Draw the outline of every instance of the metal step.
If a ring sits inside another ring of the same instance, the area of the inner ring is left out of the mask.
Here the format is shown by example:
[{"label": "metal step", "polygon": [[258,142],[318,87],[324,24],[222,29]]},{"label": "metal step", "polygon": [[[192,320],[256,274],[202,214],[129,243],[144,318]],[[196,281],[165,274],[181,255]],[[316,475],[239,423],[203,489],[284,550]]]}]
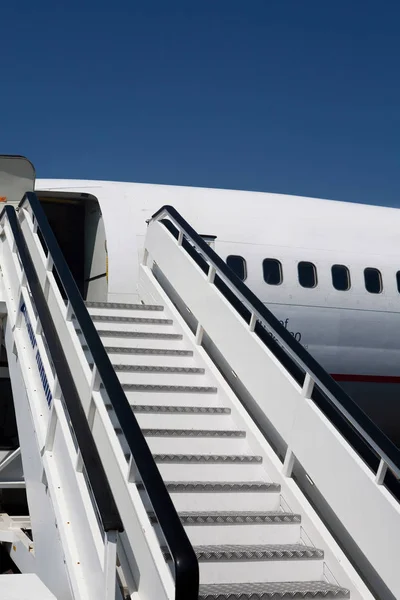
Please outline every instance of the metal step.
[{"label": "metal step", "polygon": [[176,414],[191,414],[224,415],[231,415],[231,410],[232,409],[218,406],[214,407],[210,406],[205,407],[201,406],[175,406],[153,405],[150,406],[146,405],[136,405],[131,407],[134,413],[153,413]]},{"label": "metal step", "polygon": [[[270,582],[275,581],[306,581],[322,579],[324,551],[313,547],[300,544],[282,544],[250,545],[240,544],[238,545],[202,545],[193,547],[199,562],[200,572],[200,580],[204,584],[215,583],[240,583],[244,581]],[[171,566],[169,551],[163,548],[165,558]]]},{"label": "metal step", "polygon": [[[143,401],[147,400],[147,395],[143,394],[142,396],[138,396],[138,405],[141,407],[140,412],[134,412],[141,428],[150,429],[156,428],[186,429],[194,428],[201,429],[238,429],[229,412],[219,412],[223,408],[217,404],[214,406],[199,406],[193,407],[183,402],[187,396],[183,395],[175,395],[167,405],[157,401],[152,394],[149,400],[153,397],[153,402],[148,401],[148,405]],[[201,398],[210,399],[215,396],[203,395],[196,396],[196,403]],[[179,409],[190,409],[195,407],[196,411],[190,412],[184,412]],[[148,406],[158,409],[147,412],[143,409]],[[166,408],[166,412],[162,412],[161,407]],[[182,399],[182,403],[178,406],[178,401]],[[173,480],[181,478],[173,476]],[[198,410],[204,408],[205,411]],[[176,404],[172,407],[173,402]]]},{"label": "metal step", "polygon": [[[196,367],[167,367],[159,365],[142,365],[149,367],[146,369],[140,365],[135,365],[137,369],[130,369],[128,364],[126,368],[120,368],[117,372],[118,378],[123,387],[128,386],[125,391],[128,392],[135,392],[135,388],[129,388],[130,385],[154,385],[154,392],[163,391],[166,393],[170,392],[174,394],[181,393],[188,393],[189,395],[195,393],[203,393],[205,389],[215,389],[215,382],[208,372],[205,374],[203,370]],[[207,393],[215,393],[210,391]]]},{"label": "metal step", "polygon": [[205,373],[205,368],[189,367],[163,366],[153,365],[139,365],[113,364],[114,370],[118,373],[140,373],[163,374],[180,374],[184,375],[203,374]]},{"label": "metal step", "polygon": [[[168,344],[171,348],[165,348],[166,344],[161,341],[156,340],[158,348],[153,342],[152,347],[142,347],[146,344],[148,346],[148,341],[142,342],[138,339],[135,344],[129,343],[124,346],[120,345],[118,339],[118,345],[114,346],[110,344],[104,347],[111,361],[116,364],[138,366],[168,366],[172,367],[177,366],[197,367],[193,354],[193,351],[179,348],[174,340]],[[88,362],[93,361],[87,347],[85,348]],[[102,342],[109,342],[108,338]],[[132,347],[136,345],[140,347]]]},{"label": "metal step", "polygon": [[99,322],[125,324],[139,324],[162,325],[172,325],[173,323],[172,319],[162,319],[142,317],[130,317],[110,315],[91,315],[93,322]]},{"label": "metal step", "polygon": [[[144,354],[152,356],[193,356],[193,350],[175,350],[171,348],[126,348],[119,346],[103,346],[108,354],[131,354],[140,355]],[[88,349],[86,347],[84,350]]]},{"label": "metal step", "polygon": [[208,386],[161,385],[153,384],[140,384],[122,383],[122,389],[126,392],[150,392],[179,394],[183,393],[194,394],[216,394],[218,391],[216,387]]},{"label": "metal step", "polygon": [[108,319],[104,320],[94,321],[94,325],[100,335],[103,331],[112,331],[119,335],[120,332],[133,333],[137,332],[144,333],[174,333],[175,331],[172,325],[172,321],[168,322],[167,320],[149,319],[142,319],[140,316],[139,320],[131,321],[113,320],[111,323]]},{"label": "metal step", "polygon": [[350,594],[349,590],[328,583],[323,581],[301,581],[297,582],[277,582],[255,583],[217,584],[200,585],[199,590],[199,600],[287,600],[297,598],[327,599],[334,598],[338,600],[344,598],[350,598]]},{"label": "metal step", "polygon": [[[105,330],[98,330],[98,333],[101,338],[106,338],[137,339],[177,340],[182,340],[183,338],[182,334],[170,333],[149,332],[131,331],[133,332],[127,331]],[[81,329],[77,328],[76,331],[78,335],[81,335],[82,333]]]},{"label": "metal step", "polygon": [[[269,545],[224,545],[194,546],[194,551],[199,562],[218,561],[275,561],[321,559],[325,558],[323,550],[311,546],[307,546],[300,544],[281,545],[275,544]],[[167,560],[171,560],[170,554],[167,548],[163,547],[163,552],[164,556]]]},{"label": "metal step", "polygon": [[[97,330],[97,331],[105,346],[107,346],[129,349],[144,346],[150,349],[154,349],[165,348],[186,350],[186,342],[183,342],[183,336],[180,334],[149,331],[129,331],[123,330],[119,331],[106,329],[108,330]],[[85,349],[86,342],[80,329],[76,329],[82,345]]]},{"label": "metal step", "polygon": [[[179,511],[179,518],[184,525],[200,525],[204,526],[225,524],[223,525],[248,525],[252,524],[256,525],[269,524],[296,524],[301,522],[301,515],[279,511],[258,512],[244,511]],[[155,523],[157,520],[154,513],[149,514],[151,522]]]},{"label": "metal step", "polygon": [[245,431],[237,430],[215,430],[193,429],[142,429],[142,433],[146,436],[151,437],[191,437],[224,438],[243,438],[247,435]]},{"label": "metal step", "polygon": [[164,480],[176,479],[189,481],[194,479],[199,480],[217,480],[221,478],[226,477],[232,480],[242,480],[246,477],[253,479],[258,479],[262,478],[263,471],[261,458],[253,455],[239,454],[226,455],[220,454],[152,454],[155,461]]},{"label": "metal step", "polygon": [[280,484],[272,482],[258,482],[254,481],[244,482],[227,482],[193,481],[171,481],[169,482],[165,482],[165,484],[169,493],[212,493],[252,493],[257,492],[257,493],[280,492],[281,488]]},{"label": "metal step", "polygon": [[[214,406],[207,405],[203,406],[199,406],[155,403],[144,403],[147,395],[138,396],[138,404],[131,404],[132,410],[135,414],[139,424],[142,429],[191,429],[195,426],[199,429],[238,429],[231,417],[231,413],[230,409],[218,405]],[[110,414],[111,421],[114,427],[118,427],[120,425],[117,421],[111,404],[107,403],[106,407]],[[175,403],[181,397],[184,399],[184,394],[178,398],[175,397]],[[211,398],[205,394],[204,398]]]},{"label": "metal step", "polygon": [[132,310],[155,311],[163,311],[164,307],[160,305],[133,304],[127,303],[101,302],[97,302],[87,301],[85,303],[87,308],[96,308],[118,310]]},{"label": "metal step", "polygon": [[160,464],[171,463],[185,464],[189,463],[198,464],[237,464],[262,463],[262,456],[240,454],[240,455],[205,454],[153,454],[153,457],[156,463]]},{"label": "metal step", "polygon": [[[222,429],[218,428],[208,429],[194,429],[178,428],[172,424],[171,428],[142,428],[142,431],[146,438],[147,443],[152,453],[165,455],[204,454],[215,454],[222,453],[225,455],[230,454],[234,455],[248,452],[248,447],[245,440],[245,431],[239,431],[233,427],[229,429]],[[126,444],[121,440],[122,447],[124,452],[129,450]],[[120,429],[116,428],[117,435],[121,433]]]},{"label": "metal step", "polygon": [[[225,544],[233,545],[282,544],[298,544],[301,538],[300,524],[301,520],[300,515],[278,511],[202,511],[179,511],[179,517],[193,546],[221,544],[221,540]],[[158,536],[162,535],[159,525],[154,513],[150,512],[149,515]]]},{"label": "metal step", "polygon": [[172,349],[164,348],[134,348],[105,346],[105,349],[108,354],[140,355],[163,356],[189,357],[193,357],[193,351],[189,350]]},{"label": "metal step", "polygon": [[[264,512],[280,510],[280,485],[274,482],[262,481],[192,481],[167,481],[165,484],[178,511],[219,511],[223,505],[224,510],[231,511],[243,510]],[[138,484],[138,488],[142,495],[146,504],[146,495],[142,484]]]}]

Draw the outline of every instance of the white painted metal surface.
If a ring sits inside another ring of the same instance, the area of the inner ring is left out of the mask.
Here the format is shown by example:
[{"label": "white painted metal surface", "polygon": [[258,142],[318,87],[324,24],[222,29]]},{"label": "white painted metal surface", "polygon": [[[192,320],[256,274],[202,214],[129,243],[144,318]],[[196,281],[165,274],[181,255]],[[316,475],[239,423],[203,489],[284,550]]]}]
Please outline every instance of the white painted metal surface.
[{"label": "white painted metal surface", "polygon": [[[49,546],[44,543],[38,544],[38,551],[35,555],[35,569],[46,583],[57,576],[59,586],[65,585],[57,595],[63,599],[71,598],[84,600],[110,597],[111,583],[110,557],[115,556],[115,541],[107,540],[107,552],[98,526],[95,509],[85,477],[79,468],[80,462],[52,368],[51,363],[32,304],[6,219],[4,219],[1,251],[4,279],[4,294],[8,310],[5,340],[10,362],[10,372],[16,403],[18,425],[31,449],[22,452],[27,492],[34,504],[39,501],[38,513],[32,516],[32,529],[35,541],[54,527],[60,537]],[[65,305],[51,270],[52,263],[45,255],[29,212],[23,209],[19,216],[24,237],[47,300],[56,329],[61,341],[83,405],[91,420],[93,434],[125,528],[123,539],[124,552],[129,556],[135,555],[135,566],[130,565],[140,579],[141,598],[173,598],[173,581],[134,482],[128,480],[128,466],[119,440],[110,419],[101,390],[94,385],[93,373],[80,341],[69,307]],[[48,567],[56,558],[59,550],[62,563],[61,574]],[[39,376],[37,362],[39,353],[43,366],[46,379]],[[39,467],[37,474],[27,462],[37,456]],[[40,500],[35,491],[38,487],[46,496]],[[132,581],[132,574],[124,574],[126,579]],[[32,415],[32,421],[27,420],[26,414]],[[53,581],[48,587],[57,588]],[[45,506],[50,501],[51,509]],[[24,393],[18,385],[26,389]]]},{"label": "white painted metal surface", "polygon": [[[242,256],[246,263],[246,283],[316,359],[345,389],[396,443],[400,445],[400,429],[397,423],[397,402],[400,379],[400,358],[396,331],[399,327],[399,292],[396,275],[400,268],[398,258],[398,231],[400,223],[400,213],[397,209],[278,194],[187,187],[101,181],[40,179],[36,183],[36,190],[54,190],[61,195],[67,193],[90,194],[98,199],[104,218],[108,248],[109,276],[108,287],[109,299],[122,302],[137,300],[138,264],[132,257],[142,257],[147,219],[164,204],[171,204],[202,234],[216,234],[215,249],[224,260],[230,255]],[[281,262],[283,277],[281,285],[270,285],[263,279],[263,262],[264,258],[273,258]],[[312,288],[304,288],[299,284],[298,267],[299,261],[311,261],[316,267],[318,284]],[[334,264],[346,265],[350,271],[351,285],[348,291],[337,290],[333,285],[331,268]],[[365,287],[364,270],[367,266],[379,269],[384,286],[380,294],[369,293]],[[375,402],[378,395],[383,403]]]},{"label": "white painted metal surface", "polygon": [[[109,259],[109,300],[123,301],[137,296],[138,269],[131,257],[142,256],[146,231],[146,220],[164,204],[173,205],[199,233],[218,235],[215,244],[219,256],[238,255],[245,258],[247,265],[247,284],[273,311],[331,373],[340,375],[375,376],[399,376],[397,338],[390,332],[398,325],[399,293],[396,282],[396,272],[400,270],[397,247],[400,213],[397,209],[278,194],[172,186],[100,181],[38,179],[35,189],[87,193],[97,197],[104,217]],[[262,263],[265,258],[277,258],[283,265],[283,280],[281,285],[269,285],[263,280]],[[318,274],[318,286],[309,290],[298,283],[297,263],[304,260],[315,263]],[[337,290],[332,285],[331,268],[335,263],[349,266],[352,286],[345,292]],[[382,294],[370,294],[365,288],[363,270],[367,267],[376,267],[381,271],[384,284]]]},{"label": "white painted metal surface", "polygon": [[[138,266],[140,299],[147,305],[158,305],[160,310],[97,304],[88,307],[155,459],[199,559],[201,580],[200,598],[213,597],[211,593],[227,598],[238,591],[249,599],[251,585],[267,594],[300,593],[318,598],[328,594],[360,600],[373,597],[339,546],[291,476],[299,463],[392,594],[400,595],[393,562],[399,551],[400,508],[383,485],[385,461],[376,474],[367,468],[310,399],[313,381],[308,375],[302,389],[254,334],[254,317],[248,326],[213,286],[214,270],[205,275],[161,223],[151,222],[146,239],[145,263]],[[162,533],[138,479],[125,440],[69,304],[64,302],[52,271],[52,260],[43,250],[29,209],[19,211],[21,228],[71,371],[126,531],[122,535],[101,533],[96,511],[47,347],[6,217],[0,237],[3,294],[8,314],[4,331],[21,441],[21,453],[30,512],[29,520],[15,522],[4,517],[0,527],[0,541],[15,545],[13,558],[22,571],[36,573],[59,600],[119,599],[116,589],[116,563],[118,558],[120,577],[129,595],[144,600],[174,599],[174,579]],[[211,339],[239,382],[245,387],[288,448],[284,461],[279,458],[201,345],[206,335]],[[178,299],[199,323],[193,334],[173,303]],[[169,295],[154,275],[161,271],[175,295]],[[22,529],[29,527],[33,534],[32,544]]]},{"label": "white painted metal surface", "polygon": [[15,575],[11,575],[0,575],[0,597],[4,600],[57,600],[55,596],[49,591],[36,575],[32,574]]},{"label": "white painted metal surface", "polygon": [[[395,596],[400,595],[394,561],[399,552],[400,516],[399,504],[381,484],[382,478],[371,471],[309,398],[311,381],[306,379],[304,390],[300,388],[277,360],[257,337],[214,286],[210,285],[207,277],[182,248],[174,237],[159,223],[151,222],[146,240],[147,266],[141,267],[142,294],[147,293],[147,298],[157,302],[156,284],[148,292],[151,265],[155,262],[185,306],[189,309],[213,341],[219,351],[291,450],[283,465],[279,465],[279,461],[273,459],[265,441],[240,406],[234,403],[246,424],[255,451],[268,457],[284,476],[290,476],[294,460],[300,463],[355,543]],[[285,477],[281,483],[288,503],[294,511],[305,513],[304,528],[316,545],[328,546],[332,557],[338,556],[338,549],[311,511],[307,509],[293,482]],[[275,481],[279,480],[277,471],[273,476]]]}]

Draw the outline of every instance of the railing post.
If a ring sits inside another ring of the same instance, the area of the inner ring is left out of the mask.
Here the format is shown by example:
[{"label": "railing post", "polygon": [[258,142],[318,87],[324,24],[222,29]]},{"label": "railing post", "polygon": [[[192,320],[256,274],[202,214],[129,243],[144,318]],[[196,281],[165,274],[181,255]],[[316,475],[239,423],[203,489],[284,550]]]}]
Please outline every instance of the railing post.
[{"label": "railing post", "polygon": [[71,302],[68,300],[66,309],[66,313],[65,317],[66,321],[70,321],[72,320],[73,310]]},{"label": "railing post", "polygon": [[304,381],[302,389],[302,394],[305,398],[310,399],[311,399],[312,394],[314,386],[314,381],[310,373],[306,372]]},{"label": "railing post", "polygon": [[44,285],[43,288],[44,294],[47,301],[48,299],[50,287],[50,280],[49,276],[52,272],[53,266],[53,261],[52,257],[48,253],[45,263],[46,272]]},{"label": "railing post", "polygon": [[383,458],[380,461],[378,469],[375,477],[375,481],[378,485],[382,485],[384,481],[386,475],[387,469],[388,468],[386,463]]},{"label": "railing post", "polygon": [[214,266],[210,264],[208,272],[207,281],[207,282],[212,283],[214,283],[215,276],[216,274],[216,270]]},{"label": "railing post", "polygon": [[15,327],[18,329],[21,328],[23,314],[21,308],[24,302],[23,293],[21,287],[18,293],[17,312],[15,323]]},{"label": "railing post", "polygon": [[293,467],[294,467],[295,456],[290,447],[288,447],[285,456],[284,462],[282,468],[282,473],[285,477],[289,477],[288,478],[292,476]]},{"label": "railing post", "polygon": [[90,400],[92,397],[93,392],[96,392],[100,390],[101,382],[101,378],[97,367],[95,363],[93,366],[91,379],[90,386]]},{"label": "railing post", "polygon": [[249,328],[250,332],[254,332],[257,321],[257,317],[255,313],[253,311],[251,314],[250,324],[249,322]]},{"label": "railing post", "polygon": [[55,405],[60,399],[53,399],[51,409],[50,416],[46,433],[46,436],[44,445],[43,452],[52,452],[57,424],[58,419]]},{"label": "railing post", "polygon": [[204,330],[200,323],[198,323],[196,331],[195,340],[196,345],[201,345],[202,343],[203,336],[204,332]]},{"label": "railing post", "polygon": [[147,266],[148,259],[149,255],[147,248],[144,249],[144,250],[142,262],[143,266]]},{"label": "railing post", "polygon": [[38,320],[37,318],[36,322],[34,332],[35,330],[35,335],[39,336],[40,335],[42,334],[42,326],[39,318]]},{"label": "railing post", "polygon": [[105,592],[104,596],[105,600],[115,600],[116,595],[116,573],[117,551],[117,532],[113,530],[105,532],[104,559],[104,564]]}]

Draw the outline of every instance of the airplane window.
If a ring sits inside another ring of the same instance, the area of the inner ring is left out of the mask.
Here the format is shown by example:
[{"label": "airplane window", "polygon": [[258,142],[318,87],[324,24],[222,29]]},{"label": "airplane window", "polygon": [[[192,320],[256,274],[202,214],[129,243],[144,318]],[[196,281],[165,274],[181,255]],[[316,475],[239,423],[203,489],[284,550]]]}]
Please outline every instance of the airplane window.
[{"label": "airplane window", "polygon": [[375,268],[366,268],[364,271],[365,286],[368,292],[377,294],[382,292],[383,289],[382,278],[381,274],[379,270]]},{"label": "airplane window", "polygon": [[332,282],[333,286],[336,290],[345,291],[349,290],[351,286],[349,269],[343,265],[336,264],[332,266],[331,270],[332,276]]},{"label": "airplane window", "polygon": [[298,263],[298,276],[299,282],[302,287],[308,288],[312,288],[316,287],[317,283],[317,273],[315,265],[312,263],[303,261]]},{"label": "airplane window", "polygon": [[247,268],[245,259],[243,257],[235,255],[229,255],[226,260],[227,264],[243,282],[247,277]]},{"label": "airplane window", "polygon": [[263,273],[264,281],[270,285],[280,285],[283,280],[282,266],[279,260],[273,259],[263,259]]},{"label": "airplane window", "polygon": [[399,270],[396,274],[397,286],[399,293],[400,291],[400,272]]}]

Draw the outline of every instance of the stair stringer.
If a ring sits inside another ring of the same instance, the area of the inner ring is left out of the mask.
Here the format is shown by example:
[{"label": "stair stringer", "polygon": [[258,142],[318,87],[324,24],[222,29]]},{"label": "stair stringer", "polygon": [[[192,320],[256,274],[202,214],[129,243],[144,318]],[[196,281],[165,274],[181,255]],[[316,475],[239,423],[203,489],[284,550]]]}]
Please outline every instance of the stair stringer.
[{"label": "stair stringer", "polygon": [[[40,326],[34,319],[34,311],[27,288],[22,284],[20,298],[16,301],[8,280],[16,276],[14,259],[8,260],[7,254],[3,254],[3,280],[7,311],[4,339],[8,357],[10,378],[21,448],[21,453],[32,531],[35,572],[47,586],[61,600],[89,600],[100,597],[103,586],[103,545],[95,513],[83,473],[77,467],[76,452],[66,416],[60,399],[54,397],[55,382],[50,380],[52,371],[40,333]],[[57,425],[51,451],[46,451],[46,435],[49,431],[51,416],[57,410]],[[48,389],[52,390],[53,396],[50,408],[39,372],[37,361],[40,347],[40,361],[48,379]],[[35,339],[36,356],[32,346],[33,335]],[[24,303],[25,320],[21,308]]]},{"label": "stair stringer", "polygon": [[[142,600],[170,599],[175,595],[173,575],[163,557],[161,549],[133,477],[133,471],[127,463],[118,438],[109,418],[103,398],[104,389],[96,389],[79,336],[51,269],[29,211],[20,212],[21,229],[46,300],[55,329],[74,379],[75,386],[85,411],[89,411],[91,396],[95,410],[92,434],[125,530],[118,537],[118,556],[129,593],[139,595]],[[65,476],[65,469],[60,469],[60,480],[51,496],[64,552],[74,600],[87,600],[104,597],[107,569],[106,548],[94,510],[95,500],[92,495],[88,496],[89,485],[85,488],[86,479],[81,471],[81,457],[69,431],[69,424],[58,396],[60,391],[41,333],[41,328],[31,304],[31,297],[7,221],[0,249],[8,314],[18,322],[21,316],[20,303],[30,304],[30,316],[29,333],[35,332],[49,385],[46,390],[51,392],[48,409],[35,358],[31,351],[30,373],[23,372],[24,381],[28,382],[31,374],[38,375],[35,388],[44,403],[42,414],[35,410],[38,442],[44,466],[49,467],[53,453],[47,449],[47,437],[52,437],[49,415],[55,414],[53,408],[57,406],[56,423],[63,419],[64,440],[60,440],[68,456],[64,459],[63,452],[57,452],[62,468],[65,461],[69,476]],[[68,497],[58,501],[57,489],[63,481],[69,492]],[[22,330],[25,335],[19,356],[31,347],[24,322]],[[29,384],[28,399],[32,408],[37,406],[29,394],[32,390]],[[46,477],[50,489],[52,478]],[[40,422],[43,415],[45,422],[42,427]]]},{"label": "stair stringer", "polygon": [[[9,318],[5,323],[4,339],[7,352],[10,377],[14,400],[14,405],[19,436],[24,477],[33,537],[34,559],[31,572],[36,574],[54,593],[59,600],[72,600],[73,596],[65,564],[65,557],[57,525],[56,517],[51,499],[43,482],[43,464],[36,434],[36,426],[31,412],[27,389],[22,372],[20,358],[16,354],[16,350],[14,346],[14,337]],[[14,559],[12,550],[10,556]]]},{"label": "stair stringer", "polygon": [[[284,508],[296,513],[300,513],[302,517],[302,540],[305,544],[324,549],[324,575],[329,583],[348,588],[351,592],[351,598],[358,600],[373,600],[373,596],[321,519],[294,480],[290,477],[284,476],[282,462],[246,410],[216,366],[202,346],[196,343],[196,336],[191,330],[167,294],[156,279],[149,267],[141,264],[139,272],[139,292],[141,300],[147,304],[160,304],[164,306],[165,317],[173,318],[175,331],[182,334],[187,343],[187,347],[193,350],[197,366],[204,367],[214,380],[210,385],[216,385],[224,397],[224,402],[232,411],[231,415],[239,429],[245,429],[247,433],[247,442],[254,454],[262,456],[265,468],[271,480],[281,485],[281,503]],[[274,357],[270,357],[277,362],[278,368],[283,368]]]}]

